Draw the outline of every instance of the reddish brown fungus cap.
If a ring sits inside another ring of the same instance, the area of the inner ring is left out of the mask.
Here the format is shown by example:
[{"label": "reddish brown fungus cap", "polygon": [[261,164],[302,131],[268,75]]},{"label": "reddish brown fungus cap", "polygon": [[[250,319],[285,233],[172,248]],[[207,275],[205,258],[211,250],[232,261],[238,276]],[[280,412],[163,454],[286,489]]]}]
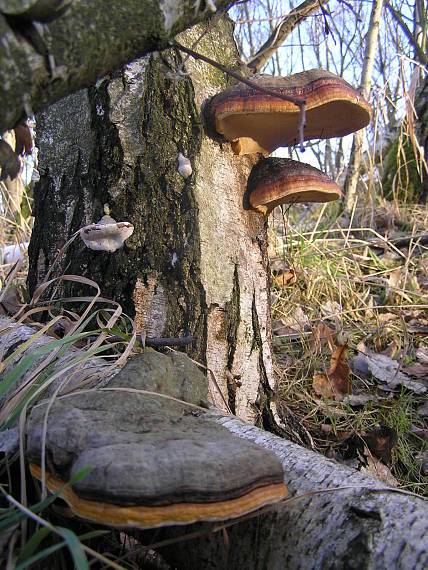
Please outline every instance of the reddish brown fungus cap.
[{"label": "reddish brown fungus cap", "polygon": [[277,205],[290,203],[321,202],[327,202],[335,200],[341,196],[341,192],[337,184],[321,171],[309,165],[285,158],[270,158],[262,160],[252,168],[247,187],[250,194],[249,198],[251,206],[258,211],[268,215]]},{"label": "reddish brown fungus cap", "polygon": [[[209,105],[208,115],[216,130],[232,143],[235,154],[248,154],[260,151],[266,156],[279,147],[293,145],[298,142],[298,126],[300,110],[295,104],[262,92],[241,83],[239,83],[213,97]],[[304,131],[304,140],[340,137],[365,127],[370,121],[371,114],[369,105],[362,95],[343,79],[327,71],[317,69],[313,69],[287,77],[257,76],[252,81],[279,94],[290,96],[306,101],[306,125]]]}]

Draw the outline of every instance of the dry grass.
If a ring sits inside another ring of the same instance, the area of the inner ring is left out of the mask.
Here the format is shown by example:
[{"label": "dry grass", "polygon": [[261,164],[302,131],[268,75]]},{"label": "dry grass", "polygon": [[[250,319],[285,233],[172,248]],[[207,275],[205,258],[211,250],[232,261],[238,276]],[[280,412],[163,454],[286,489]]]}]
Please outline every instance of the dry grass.
[{"label": "dry grass", "polygon": [[[380,423],[388,424],[398,432],[398,443],[394,450],[391,470],[401,484],[417,492],[427,492],[427,478],[423,477],[417,455],[427,448],[425,439],[412,433],[413,426],[426,429],[423,419],[416,414],[417,405],[423,403],[423,398],[405,389],[397,392],[385,391],[376,383],[357,373],[351,374],[352,385],[359,394],[371,394],[375,399],[359,407],[321,398],[315,394],[312,385],[313,374],[328,370],[331,350],[325,345],[323,352],[315,349],[313,333],[322,322],[332,327],[334,342],[347,343],[350,348],[350,357],[366,349],[379,353],[386,350],[400,362],[400,367],[414,361],[417,347],[428,345],[428,237],[427,232],[428,210],[423,207],[398,207],[381,201],[374,212],[356,211],[351,220],[337,217],[337,207],[332,204],[308,210],[301,207],[277,213],[271,225],[271,262],[273,270],[273,298],[274,340],[281,395],[311,433],[319,451],[336,450],[346,457],[346,444],[352,435],[358,435]],[[372,217],[372,226],[362,226],[359,221]]]}]

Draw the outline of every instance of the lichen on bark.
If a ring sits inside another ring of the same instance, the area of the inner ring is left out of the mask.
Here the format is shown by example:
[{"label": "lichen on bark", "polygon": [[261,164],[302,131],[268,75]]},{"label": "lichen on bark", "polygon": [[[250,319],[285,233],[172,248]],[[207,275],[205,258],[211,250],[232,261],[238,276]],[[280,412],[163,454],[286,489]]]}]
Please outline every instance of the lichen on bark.
[{"label": "lichen on bark", "polygon": [[[211,398],[221,407],[227,399],[238,415],[253,422],[261,417],[264,400],[258,399],[262,374],[269,386],[274,381],[270,341],[269,291],[267,279],[266,230],[264,216],[244,208],[244,197],[248,175],[257,158],[234,156],[228,144],[221,144],[205,136],[201,116],[202,105],[227,83],[227,79],[204,63],[183,57],[177,50],[170,50],[131,63],[122,70],[100,81],[89,90],[90,126],[85,147],[90,146],[89,166],[84,175],[64,166],[62,177],[55,178],[59,193],[67,191],[74,205],[72,222],[65,220],[65,233],[102,216],[104,203],[108,203],[111,214],[116,220],[129,220],[136,229],[122,249],[110,255],[86,250],[80,241],[75,241],[59,267],[70,273],[87,275],[99,283],[103,296],[113,298],[152,336],[178,336],[192,334],[196,339],[187,352],[211,370]],[[239,57],[232,40],[232,23],[227,19],[205,28],[199,26],[181,35],[180,41],[190,45],[205,32],[198,45],[199,50],[227,65],[235,65]],[[43,274],[38,265],[40,232],[54,215],[47,201],[48,194],[39,192],[37,208],[40,219],[32,243],[32,287]],[[190,160],[193,171],[189,178],[183,179],[177,171],[180,152]],[[43,141],[56,146],[54,112],[44,123],[47,128]],[[63,156],[74,157],[79,148],[70,148],[69,140],[61,140],[59,146],[60,164]],[[253,303],[257,307],[259,343],[254,347]],[[40,188],[54,186],[48,168],[43,175]],[[73,116],[67,118],[72,129]],[[187,75],[176,73],[181,68]]]}]

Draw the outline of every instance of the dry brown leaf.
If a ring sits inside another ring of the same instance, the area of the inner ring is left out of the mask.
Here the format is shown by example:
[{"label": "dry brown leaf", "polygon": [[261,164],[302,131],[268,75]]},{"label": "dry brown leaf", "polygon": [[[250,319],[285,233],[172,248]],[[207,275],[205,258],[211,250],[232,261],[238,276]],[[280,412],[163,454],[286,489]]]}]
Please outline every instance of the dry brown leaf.
[{"label": "dry brown leaf", "polygon": [[313,378],[313,387],[316,394],[328,398],[332,398],[338,400],[351,393],[352,389],[349,377],[350,373],[350,369],[346,361],[348,350],[347,343],[336,347],[331,357],[330,368],[326,374],[315,374]]},{"label": "dry brown leaf", "polygon": [[279,272],[278,274],[273,276],[273,284],[281,288],[296,282],[296,276],[294,271],[293,270],[289,270],[287,271]]},{"label": "dry brown leaf", "polygon": [[312,331],[311,336],[309,340],[309,345],[312,352],[315,356],[321,354],[324,347],[328,345],[332,353],[335,346],[333,336],[335,331],[328,326],[328,325],[321,321]]},{"label": "dry brown leaf", "polygon": [[390,462],[392,449],[394,448],[398,441],[398,436],[396,430],[393,428],[384,424],[381,424],[366,434],[361,435],[362,438],[368,446],[369,450],[386,464]]},{"label": "dry brown leaf", "polygon": [[405,367],[403,367],[403,372],[406,374],[419,378],[424,379],[428,378],[428,363],[420,363],[418,362]]},{"label": "dry brown leaf", "polygon": [[367,462],[367,466],[360,469],[362,472],[375,477],[386,483],[390,486],[394,487],[398,487],[399,483],[395,477],[391,473],[390,469],[379,460],[375,458],[368,455],[366,460]]}]

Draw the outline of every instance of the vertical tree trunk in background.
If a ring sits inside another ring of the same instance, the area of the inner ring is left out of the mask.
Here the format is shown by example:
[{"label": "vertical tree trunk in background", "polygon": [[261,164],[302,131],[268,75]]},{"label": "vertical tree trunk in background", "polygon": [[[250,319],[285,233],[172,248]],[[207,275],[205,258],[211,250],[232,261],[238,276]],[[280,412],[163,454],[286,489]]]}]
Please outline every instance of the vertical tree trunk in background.
[{"label": "vertical tree trunk in background", "polygon": [[[39,116],[37,126],[41,179],[35,189],[35,224],[30,247],[29,287],[32,291],[45,274],[59,249],[71,234],[80,227],[101,217],[106,202],[114,219],[131,221],[135,227],[134,233],[123,248],[112,254],[87,250],[80,240],[74,242],[54,273],[82,274],[98,282],[104,296],[119,301],[125,312],[134,317],[139,330],[144,329],[148,337],[193,335],[197,338],[187,353],[213,371],[224,398],[237,415],[252,422],[271,421],[275,406],[270,400],[275,386],[272,366],[266,223],[263,215],[244,209],[245,184],[255,159],[234,156],[228,144],[221,145],[204,135],[200,112],[203,102],[226,86],[222,73],[198,61],[186,60],[187,79],[173,74],[184,60],[178,52],[171,51],[137,60],[113,76],[98,81],[95,87],[64,99]],[[209,29],[196,49],[225,64],[234,65],[237,61],[231,23],[223,20],[217,27]],[[177,171],[177,156],[180,151],[191,160],[193,175],[184,180]],[[190,46],[201,35],[202,27],[197,27],[181,35],[180,41]],[[214,383],[210,381],[213,401],[220,407],[226,407]]]},{"label": "vertical tree trunk in background", "polygon": [[[369,27],[366,38],[365,53],[363,69],[360,90],[366,99],[369,99],[373,69],[378,38],[380,21],[383,4],[383,0],[374,0],[371,13]],[[349,212],[352,210],[356,195],[361,163],[364,135],[364,131],[360,130],[354,134],[352,148],[344,187],[345,195],[345,211]]]}]

